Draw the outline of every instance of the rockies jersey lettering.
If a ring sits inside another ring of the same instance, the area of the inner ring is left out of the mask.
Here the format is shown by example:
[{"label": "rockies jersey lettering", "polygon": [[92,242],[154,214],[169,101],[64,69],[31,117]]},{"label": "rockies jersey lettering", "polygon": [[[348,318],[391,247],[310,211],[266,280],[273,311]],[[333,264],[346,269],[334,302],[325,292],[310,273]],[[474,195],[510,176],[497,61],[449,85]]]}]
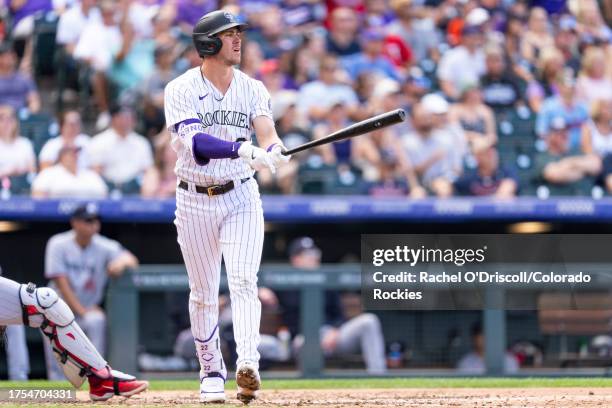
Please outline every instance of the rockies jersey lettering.
[{"label": "rockies jersey lettering", "polygon": [[208,112],[203,115],[201,113],[197,113],[200,120],[204,127],[209,127],[216,124],[217,125],[233,126],[246,129],[250,128],[247,118],[247,114],[241,112],[231,111],[227,111],[219,110],[212,113],[208,113]]}]

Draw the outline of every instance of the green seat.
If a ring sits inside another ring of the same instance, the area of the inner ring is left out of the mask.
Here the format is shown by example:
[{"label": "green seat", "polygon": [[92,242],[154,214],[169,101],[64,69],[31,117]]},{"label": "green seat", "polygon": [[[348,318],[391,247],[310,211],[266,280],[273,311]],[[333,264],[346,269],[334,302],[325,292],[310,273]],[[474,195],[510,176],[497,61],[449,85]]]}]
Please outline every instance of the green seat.
[{"label": "green seat", "polygon": [[35,151],[36,156],[37,156],[45,143],[50,139],[58,135],[59,133],[59,127],[52,117],[43,113],[32,114],[26,113],[19,113],[20,125],[20,131],[21,135],[31,140]]},{"label": "green seat", "polygon": [[298,179],[298,186],[297,190],[302,194],[322,194],[327,186],[333,182],[335,178],[336,169],[332,166],[321,164],[320,165],[307,162],[301,164],[298,170],[297,181]]},{"label": "green seat", "polygon": [[56,14],[51,12],[40,15],[35,19],[32,46],[33,51],[32,56],[33,69],[36,77],[45,76],[51,76],[56,74],[56,35],[59,18]]}]

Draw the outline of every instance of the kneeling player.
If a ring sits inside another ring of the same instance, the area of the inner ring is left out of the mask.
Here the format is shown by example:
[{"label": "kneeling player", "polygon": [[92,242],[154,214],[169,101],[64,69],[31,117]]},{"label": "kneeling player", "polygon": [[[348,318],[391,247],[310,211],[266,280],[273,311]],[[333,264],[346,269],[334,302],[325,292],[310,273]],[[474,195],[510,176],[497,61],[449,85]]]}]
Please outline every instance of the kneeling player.
[{"label": "kneeling player", "polygon": [[52,345],[54,354],[67,379],[78,389],[87,378],[90,388],[89,394],[91,399],[95,401],[104,401],[116,395],[128,397],[143,391],[148,388],[148,382],[137,380],[133,377],[112,369],[95,348],[74,320],[75,316],[66,303],[60,298],[54,290],[46,287],[38,288],[33,284],[24,285],[0,276],[0,334],[5,330],[3,326],[23,324],[35,328],[40,328],[43,334],[48,337]]}]

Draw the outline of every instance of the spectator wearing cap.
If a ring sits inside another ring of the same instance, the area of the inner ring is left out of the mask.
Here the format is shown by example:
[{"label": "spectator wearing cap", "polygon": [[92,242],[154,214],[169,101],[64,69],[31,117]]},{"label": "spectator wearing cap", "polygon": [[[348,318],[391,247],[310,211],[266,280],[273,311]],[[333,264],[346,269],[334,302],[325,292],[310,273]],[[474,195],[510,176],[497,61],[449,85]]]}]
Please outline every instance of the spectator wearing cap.
[{"label": "spectator wearing cap", "polygon": [[415,171],[404,151],[400,136],[393,132],[392,128],[386,128],[371,132],[370,138],[378,156],[376,164],[378,174],[376,181],[366,186],[366,190],[369,195],[383,196],[386,195],[401,195],[405,196],[409,194],[413,198],[422,198],[427,195],[426,191],[420,184]]},{"label": "spectator wearing cap", "polygon": [[4,187],[4,179],[8,180],[15,177],[24,177],[29,173],[34,173],[36,170],[36,160],[32,144],[29,139],[19,136],[19,125],[13,107],[9,105],[0,105],[0,178]]},{"label": "spectator wearing cap", "polygon": [[554,38],[550,31],[547,11],[540,7],[535,7],[531,9],[529,16],[527,30],[522,37],[521,48],[521,54],[524,59],[533,65],[537,60],[542,50],[554,46]]},{"label": "spectator wearing cap", "polygon": [[401,80],[398,70],[384,53],[385,35],[379,28],[371,28],[364,31],[360,37],[362,49],[360,53],[349,56],[342,59],[343,66],[353,81],[363,72],[369,72],[383,78],[389,78],[397,81]]},{"label": "spectator wearing cap", "polygon": [[534,112],[538,112],[541,108],[542,101],[547,98],[555,95],[555,84],[561,74],[563,74],[565,62],[563,55],[556,47],[550,47],[541,51],[537,65],[537,69],[534,78],[530,78],[530,81],[526,90],[526,95],[530,107]]},{"label": "spectator wearing cap", "polygon": [[358,15],[354,10],[344,7],[338,7],[331,12],[330,27],[326,39],[326,47],[328,52],[337,56],[344,57],[361,52],[361,47],[357,39],[357,34],[359,26]]},{"label": "spectator wearing cap", "polygon": [[427,100],[425,96],[423,101],[413,107],[413,130],[402,137],[402,142],[408,158],[414,169],[419,179],[419,183],[430,192],[439,197],[449,197],[452,193],[452,183],[460,172],[456,167],[453,151],[456,147],[451,140],[437,130],[435,115],[443,114],[448,108],[443,106],[436,106]]},{"label": "spectator wearing cap", "polygon": [[40,171],[57,163],[59,156],[59,152],[63,146],[72,145],[80,149],[78,164],[79,169],[85,168],[89,165],[85,150],[88,146],[91,139],[88,135],[82,133],[82,129],[81,116],[79,112],[75,110],[67,110],[60,115],[59,119],[60,131],[60,135],[49,140],[44,144],[39,154]]},{"label": "spectator wearing cap", "polygon": [[503,49],[497,46],[488,46],[485,50],[485,58],[486,70],[484,74],[480,79],[481,89],[483,102],[492,109],[495,113],[500,114],[508,111],[524,103],[522,96],[523,92],[520,79],[510,70],[508,69]]},{"label": "spectator wearing cap", "polygon": [[319,79],[305,84],[300,88],[297,106],[298,110],[306,117],[314,121],[321,121],[327,113],[333,101],[342,101],[348,109],[350,115],[358,108],[358,99],[353,89],[339,80],[341,74],[338,62],[336,57],[331,55],[327,55],[320,60],[319,71]]},{"label": "spectator wearing cap", "polygon": [[40,97],[35,84],[33,80],[28,76],[18,72],[16,68],[17,61],[15,53],[9,43],[0,44],[0,105],[10,105],[15,111],[26,107],[31,112],[38,112],[41,106]]},{"label": "spectator wearing cap", "polygon": [[567,71],[557,79],[556,86],[558,94],[545,100],[536,118],[536,132],[539,136],[543,136],[547,134],[552,120],[557,117],[563,117],[569,134],[569,142],[572,149],[578,148],[580,144],[581,127],[589,119],[588,108],[586,104],[578,100],[576,93],[576,83],[570,71]]},{"label": "spectator wearing cap", "polygon": [[474,148],[475,144],[494,145],[497,141],[497,136],[495,119],[493,111],[490,107],[483,103],[482,93],[478,84],[468,84],[462,89],[459,101],[451,106],[449,113],[449,120],[460,125],[464,131],[467,142]]},{"label": "spectator wearing cap", "polygon": [[93,137],[88,148],[88,153],[93,169],[103,176],[106,182],[124,193],[136,193],[140,191],[141,179],[144,174],[153,164],[153,156],[151,146],[146,138],[134,132],[134,114],[131,108],[118,105],[112,107],[112,119],[110,128],[103,132]]},{"label": "spectator wearing cap", "polygon": [[[421,68],[417,67],[412,67],[409,71],[405,81],[402,86],[402,93],[407,111],[410,111],[414,105],[420,101],[422,97],[431,91],[432,85],[431,81],[423,72]],[[411,118],[407,118],[408,122]]]},{"label": "spectator wearing cap", "polygon": [[431,58],[437,46],[440,42],[440,33],[438,32],[432,19],[422,11],[422,7],[417,5],[411,0],[393,0],[389,3],[391,8],[395,13],[398,18],[387,26],[387,31],[389,34],[398,35],[408,46],[413,56],[413,61],[421,61],[427,58]]},{"label": "spectator wearing cap", "polygon": [[[72,214],[70,221],[71,229],[53,236],[48,241],[45,254],[45,277],[51,281],[49,286],[54,288],[68,305],[75,315],[77,322],[101,354],[105,356],[106,317],[101,305],[104,299],[105,288],[109,277],[114,278],[120,276],[125,270],[138,267],[138,259],[118,242],[99,234],[101,224],[96,206],[91,203],[78,206]],[[45,342],[45,352],[49,379],[56,380],[63,379],[63,375],[51,351],[48,339],[44,336]]]},{"label": "spectator wearing cap", "polygon": [[602,166],[601,160],[594,154],[583,154],[578,150],[571,147],[568,138],[568,127],[565,120],[561,115],[552,119],[545,137],[547,147],[545,151],[537,153],[535,159],[535,171],[543,185],[548,190],[547,195],[582,195],[589,194],[596,176],[600,173]]},{"label": "spectator wearing cap", "polygon": [[80,148],[74,145],[66,144],[60,148],[58,153],[57,164],[46,168],[37,175],[32,184],[32,197],[37,198],[86,198],[90,199],[107,197],[108,188],[99,174],[87,168],[79,168],[78,164]]},{"label": "spectator wearing cap", "polygon": [[434,93],[423,96],[421,102],[425,110],[433,116],[433,126],[434,124],[433,136],[448,146],[448,150],[453,153],[449,156],[450,166],[453,169],[455,178],[461,174],[463,168],[465,155],[468,153],[468,141],[463,129],[458,123],[451,121],[449,115],[450,109],[450,105],[440,94]]},{"label": "spectator wearing cap", "polygon": [[585,103],[590,104],[599,99],[612,99],[612,78],[606,75],[606,53],[602,48],[596,47],[590,47],[586,49],[582,58],[581,69],[576,86],[576,90],[577,98]]},{"label": "spectator wearing cap", "polygon": [[[341,357],[352,354],[361,353],[365,362],[366,370],[371,374],[384,374],[386,370],[385,347],[384,336],[379,318],[374,314],[362,312],[361,304],[358,297],[346,293],[342,296],[338,293],[327,291],[325,297],[325,319],[324,324],[320,329],[320,345],[325,357]],[[317,270],[321,267],[322,252],[310,237],[301,237],[291,242],[288,249],[291,266],[302,270],[306,273]],[[283,320],[293,338],[293,344],[298,352],[304,341],[299,329],[300,315],[300,295],[295,291],[284,291],[276,293],[278,302],[283,311]],[[350,311],[347,306],[349,302],[354,300],[356,304]]]},{"label": "spectator wearing cap", "polygon": [[465,26],[462,32],[462,41],[460,45],[444,53],[438,66],[437,75],[440,82],[440,87],[447,97],[454,99],[458,99],[461,88],[467,83],[472,83],[477,82],[480,77],[485,71],[485,58],[483,48],[483,36],[480,28],[472,26]]},{"label": "spectator wearing cap", "polygon": [[499,160],[499,155],[494,145],[483,145],[474,150],[474,156],[477,163],[477,168],[469,171],[454,182],[453,186],[455,194],[463,196],[491,196],[497,198],[510,198],[515,196],[517,192],[519,184],[515,174],[507,169],[500,167]]},{"label": "spectator wearing cap", "polygon": [[555,46],[562,54],[564,58],[566,66],[570,68],[575,72],[579,72],[581,63],[580,58],[579,40],[576,29],[576,21],[571,15],[564,15],[559,19],[558,28],[555,34]]}]

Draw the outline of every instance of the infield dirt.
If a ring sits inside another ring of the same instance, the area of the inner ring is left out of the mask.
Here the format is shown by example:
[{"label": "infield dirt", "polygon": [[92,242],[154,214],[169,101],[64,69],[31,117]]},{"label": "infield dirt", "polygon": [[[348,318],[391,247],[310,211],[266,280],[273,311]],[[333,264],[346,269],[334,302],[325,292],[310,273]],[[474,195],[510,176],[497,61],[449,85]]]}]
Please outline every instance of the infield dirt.
[{"label": "infield dirt", "polygon": [[[263,390],[258,400],[250,404],[248,408],[267,407],[335,407],[339,408],[350,407],[424,407],[431,408],[438,407],[467,408],[480,407],[511,408],[538,407],[570,408],[579,407],[612,407],[612,388],[583,387],[581,388],[484,388],[376,389],[301,390]],[[165,406],[205,406],[199,404],[197,391],[149,391],[141,395],[126,399],[116,397],[108,403],[95,404],[100,407],[107,407],[132,405],[158,407]],[[236,400],[233,392],[227,391],[227,396],[231,397],[223,407],[245,407]],[[78,398],[84,404],[89,403],[86,392],[78,392]],[[79,402],[65,405],[81,405]]]}]

